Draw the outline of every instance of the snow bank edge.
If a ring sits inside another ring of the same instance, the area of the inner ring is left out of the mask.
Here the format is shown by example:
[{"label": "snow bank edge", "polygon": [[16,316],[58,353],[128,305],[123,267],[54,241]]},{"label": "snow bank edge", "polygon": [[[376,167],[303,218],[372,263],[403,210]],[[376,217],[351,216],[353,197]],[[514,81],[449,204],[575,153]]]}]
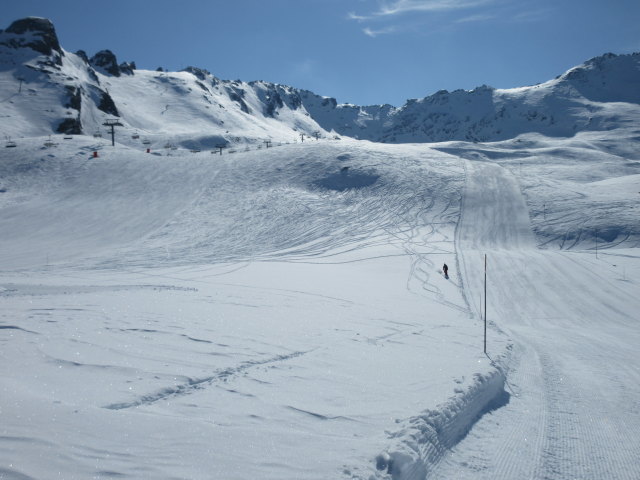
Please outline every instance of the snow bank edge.
[{"label": "snow bank edge", "polygon": [[423,480],[442,458],[446,452],[463,439],[481,416],[508,404],[511,395],[505,390],[506,377],[498,368],[486,374],[475,374],[473,384],[467,391],[457,394],[435,410],[427,410],[421,414],[405,420],[401,429],[389,435],[395,440],[395,446],[379,454],[375,459],[377,470],[390,475],[393,480]]}]

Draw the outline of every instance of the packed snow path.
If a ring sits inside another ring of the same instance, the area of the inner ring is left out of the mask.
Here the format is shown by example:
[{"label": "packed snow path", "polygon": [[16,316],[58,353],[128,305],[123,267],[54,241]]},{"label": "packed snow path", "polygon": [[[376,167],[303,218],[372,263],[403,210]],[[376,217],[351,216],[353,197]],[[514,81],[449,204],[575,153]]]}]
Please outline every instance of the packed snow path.
[{"label": "packed snow path", "polygon": [[[514,361],[508,376],[511,398],[508,406],[485,416],[442,463],[433,478],[640,479],[640,409],[640,372],[637,349],[640,339],[637,316],[640,306],[634,283],[626,281],[612,254],[596,258],[594,254],[537,250],[530,227],[527,209],[516,179],[505,169],[494,163],[466,162],[467,182],[461,221],[458,233],[458,246],[462,253],[461,267],[465,276],[468,300],[479,312],[483,288],[483,254],[488,255],[488,320],[507,332],[515,342]],[[493,355],[489,337],[488,355]]]}]

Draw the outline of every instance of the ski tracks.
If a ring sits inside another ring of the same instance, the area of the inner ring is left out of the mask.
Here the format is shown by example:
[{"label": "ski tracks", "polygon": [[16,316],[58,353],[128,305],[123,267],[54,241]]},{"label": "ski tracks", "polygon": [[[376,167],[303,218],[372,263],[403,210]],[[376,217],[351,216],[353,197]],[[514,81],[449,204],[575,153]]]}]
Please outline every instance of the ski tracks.
[{"label": "ski tracks", "polygon": [[470,165],[467,161],[468,177],[458,239],[465,276],[465,288],[473,299],[482,289],[481,252],[489,253],[489,321],[495,320],[515,342],[513,355],[505,362],[508,386],[512,394],[510,405],[482,417],[464,440],[452,448],[429,478],[442,479],[501,479],[524,478],[551,480],[586,479],[640,479],[640,439],[637,433],[639,427],[640,370],[636,350],[640,337],[632,311],[640,311],[640,304],[630,286],[612,281],[593,271],[597,267],[580,255],[537,250],[530,234],[526,209],[516,182],[509,173],[493,164]]},{"label": "ski tracks", "polygon": [[279,355],[261,360],[250,361],[244,362],[237,366],[219,370],[213,375],[207,377],[196,379],[191,379],[187,382],[162,389],[150,394],[145,395],[131,401],[114,403],[104,406],[103,408],[114,410],[120,410],[150,405],[163,400],[184,396],[205,388],[218,382],[225,382],[234,376],[242,373],[253,367],[282,362],[299,357],[309,352],[299,351],[287,354]]},{"label": "ski tracks", "polygon": [[544,433],[548,415],[542,378],[540,361],[534,349],[519,344],[515,346],[509,362],[510,368],[505,388],[510,394],[509,404],[504,408],[494,410],[483,416],[473,427],[467,437],[448,451],[436,470],[428,477],[432,480],[465,479],[530,479],[538,466],[544,447]]},{"label": "ski tracks", "polygon": [[[580,358],[580,352],[568,351],[580,365],[559,361],[557,352],[552,343],[535,347],[542,352],[540,357],[544,375],[544,388],[549,415],[544,434],[544,446],[540,463],[534,474],[534,478],[549,479],[556,478],[609,479],[632,480],[640,477],[640,468],[636,460],[640,450],[637,428],[640,422],[638,407],[637,371],[633,383],[629,385],[615,374],[624,369],[628,358],[602,357],[596,354],[592,359]],[[590,339],[578,334],[581,344],[588,345]],[[617,347],[610,345],[607,349]]]}]

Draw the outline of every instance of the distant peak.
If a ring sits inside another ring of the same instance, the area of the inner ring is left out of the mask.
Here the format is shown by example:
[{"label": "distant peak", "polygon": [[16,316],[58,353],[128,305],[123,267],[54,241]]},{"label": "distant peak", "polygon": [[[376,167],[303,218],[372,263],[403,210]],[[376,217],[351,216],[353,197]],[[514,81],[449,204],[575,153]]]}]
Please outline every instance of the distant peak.
[{"label": "distant peak", "polygon": [[29,32],[41,32],[55,35],[55,29],[53,24],[49,19],[40,17],[28,17],[14,21],[6,30],[8,33],[22,34]]},{"label": "distant peak", "polygon": [[182,70],[182,71],[190,73],[197,77],[197,78],[201,80],[205,80],[207,76],[212,74],[207,70],[192,66],[189,66]]},{"label": "distant peak", "polygon": [[105,49],[98,52],[88,61],[92,66],[101,70],[105,73],[118,77],[119,77],[121,73],[115,54],[109,50]]},{"label": "distant peak", "polygon": [[12,34],[19,38],[9,39],[3,43],[11,47],[16,48],[28,47],[38,52],[46,55],[50,55],[55,51],[62,54],[62,50],[53,24],[49,19],[38,17],[27,17],[13,22],[3,33]]}]

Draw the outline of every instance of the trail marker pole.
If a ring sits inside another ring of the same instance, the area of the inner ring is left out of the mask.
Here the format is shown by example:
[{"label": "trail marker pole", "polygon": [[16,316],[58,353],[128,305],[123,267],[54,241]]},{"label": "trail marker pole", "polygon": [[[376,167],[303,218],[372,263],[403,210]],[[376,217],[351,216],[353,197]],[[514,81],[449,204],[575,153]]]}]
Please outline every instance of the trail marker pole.
[{"label": "trail marker pole", "polygon": [[595,234],[595,245],[596,255],[596,259],[598,259],[598,230],[596,227]]},{"label": "trail marker pole", "polygon": [[486,279],[487,265],[487,256],[485,253],[484,260],[484,353],[487,353],[487,310],[487,283]]}]

